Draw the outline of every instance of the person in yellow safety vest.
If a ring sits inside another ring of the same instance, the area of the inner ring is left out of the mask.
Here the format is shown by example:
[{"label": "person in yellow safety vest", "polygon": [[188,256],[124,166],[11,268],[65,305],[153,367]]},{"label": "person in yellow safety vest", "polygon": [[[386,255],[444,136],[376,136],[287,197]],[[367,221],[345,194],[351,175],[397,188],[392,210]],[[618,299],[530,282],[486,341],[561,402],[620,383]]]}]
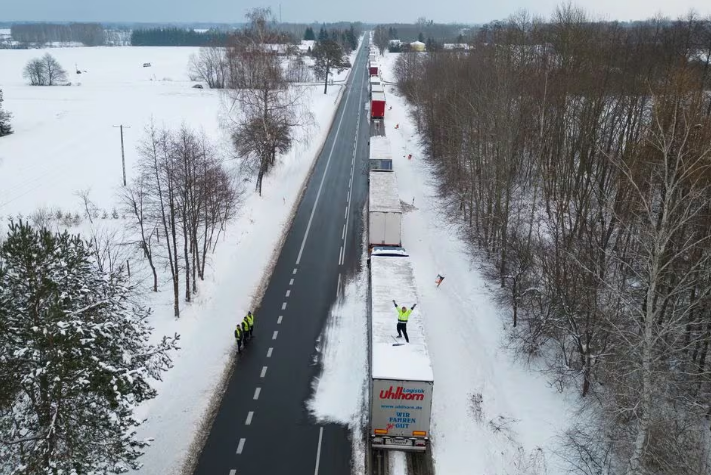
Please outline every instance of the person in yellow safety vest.
[{"label": "person in yellow safety vest", "polygon": [[245,317],[249,325],[249,336],[250,340],[253,336],[254,324],[254,317],[251,311],[248,311],[248,313]]},{"label": "person in yellow safety vest", "polygon": [[243,346],[246,347],[247,339],[249,331],[249,324],[246,318],[246,316],[241,323],[241,327],[243,339]]},{"label": "person in yellow safety vest", "polygon": [[398,321],[397,326],[398,338],[400,338],[404,335],[406,342],[409,343],[409,339],[406,328],[409,317],[412,312],[416,306],[416,302],[409,310],[404,306],[400,309],[394,299],[393,303],[398,313]]},{"label": "person in yellow safety vest", "polygon": [[238,323],[235,328],[234,333],[235,338],[237,342],[237,352],[240,353],[242,345],[243,339],[243,331],[240,323]]}]

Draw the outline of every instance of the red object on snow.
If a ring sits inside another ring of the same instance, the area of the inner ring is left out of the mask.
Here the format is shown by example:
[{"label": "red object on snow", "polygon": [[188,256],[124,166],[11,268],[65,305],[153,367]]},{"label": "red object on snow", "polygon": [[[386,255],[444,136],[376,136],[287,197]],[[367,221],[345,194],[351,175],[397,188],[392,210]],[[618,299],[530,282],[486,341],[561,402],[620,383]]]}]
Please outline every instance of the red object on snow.
[{"label": "red object on snow", "polygon": [[378,68],[377,64],[373,65],[372,63],[369,67],[369,75],[372,76],[378,76]]},{"label": "red object on snow", "polygon": [[382,93],[376,92],[372,94],[371,103],[371,118],[376,119],[380,119],[384,118],[385,106],[386,106],[385,95]]}]

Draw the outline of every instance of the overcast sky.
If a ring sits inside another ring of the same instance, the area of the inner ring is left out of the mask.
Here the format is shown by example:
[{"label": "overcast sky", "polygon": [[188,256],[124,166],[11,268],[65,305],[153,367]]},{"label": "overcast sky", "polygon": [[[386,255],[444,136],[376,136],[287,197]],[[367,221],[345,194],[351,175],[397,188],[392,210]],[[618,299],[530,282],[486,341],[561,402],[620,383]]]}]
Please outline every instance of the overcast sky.
[{"label": "overcast sky", "polygon": [[[0,21],[16,21],[20,20],[49,21],[226,22],[242,22],[246,11],[255,6],[270,6],[278,17],[280,0],[267,3],[254,0],[11,0],[0,0]],[[423,16],[436,22],[481,23],[504,18],[521,9],[548,17],[561,0],[500,0],[496,1],[454,0],[281,0],[281,15],[284,22],[316,22],[343,20],[379,23],[392,22],[410,23]],[[711,15],[711,0],[579,0],[575,3],[597,18],[625,20],[648,18],[658,13],[674,18],[685,14],[692,8],[704,16]]]}]

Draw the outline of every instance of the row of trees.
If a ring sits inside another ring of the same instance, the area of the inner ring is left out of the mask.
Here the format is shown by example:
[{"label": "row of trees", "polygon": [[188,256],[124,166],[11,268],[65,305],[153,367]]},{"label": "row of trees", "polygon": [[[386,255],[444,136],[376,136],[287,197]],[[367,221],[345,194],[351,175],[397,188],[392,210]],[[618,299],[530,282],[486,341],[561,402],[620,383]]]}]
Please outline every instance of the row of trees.
[{"label": "row of trees", "polygon": [[156,392],[149,384],[171,366],[170,354],[177,348],[178,334],[153,345],[148,344],[151,331],[145,320],[151,312],[137,303],[135,291],[127,279],[125,266],[118,266],[111,272],[99,270],[91,244],[66,233],[58,234],[20,222],[11,223],[5,241],[0,240],[0,456],[4,473],[26,474],[51,473],[123,473],[140,465],[137,461],[148,441],[136,439],[136,429],[141,422],[132,415],[136,405],[155,397]]},{"label": "row of trees", "polygon": [[164,28],[136,29],[132,31],[130,45],[135,46],[225,46],[229,35],[226,31],[210,30],[203,32],[198,32],[192,29],[169,27],[171,28]]},{"label": "row of trees", "polygon": [[[150,125],[139,149],[138,175],[123,193],[124,211],[131,217],[135,227],[136,244],[147,261],[153,276],[152,290],[157,293],[159,284],[158,268],[168,268],[174,296],[174,316],[179,317],[181,293],[187,303],[198,290],[198,280],[204,280],[209,253],[213,252],[219,237],[229,221],[236,215],[241,198],[240,183],[227,168],[208,139],[184,126],[176,132]],[[185,284],[181,290],[181,281]]]},{"label": "row of trees", "polygon": [[395,69],[401,92],[407,97],[452,219],[461,225],[467,239],[487,256],[504,301],[512,310],[512,340],[526,355],[542,356],[560,386],[578,385],[587,417],[566,434],[567,454],[575,473],[650,473],[709,474],[709,422],[711,390],[711,237],[711,22],[691,17],[675,22],[654,20],[629,28],[613,23],[595,23],[570,5],[559,9],[548,24],[522,13],[488,30],[489,40],[477,42],[470,53],[402,54]]},{"label": "row of trees", "polygon": [[46,53],[40,58],[34,58],[27,63],[23,71],[23,77],[33,86],[47,86],[60,85],[66,82],[67,78],[67,72],[52,55]]},{"label": "row of trees", "polygon": [[4,100],[3,97],[3,92],[0,88],[0,137],[11,134],[12,130],[10,122],[12,115],[8,112],[4,110],[2,104]]},{"label": "row of trees", "polygon": [[31,24],[13,24],[11,27],[11,37],[16,41],[23,43],[45,44],[52,42],[68,43],[69,42],[78,42],[88,46],[99,46],[105,44],[105,37],[104,30],[101,24],[95,23],[78,23],[62,24],[40,23],[33,23]]}]

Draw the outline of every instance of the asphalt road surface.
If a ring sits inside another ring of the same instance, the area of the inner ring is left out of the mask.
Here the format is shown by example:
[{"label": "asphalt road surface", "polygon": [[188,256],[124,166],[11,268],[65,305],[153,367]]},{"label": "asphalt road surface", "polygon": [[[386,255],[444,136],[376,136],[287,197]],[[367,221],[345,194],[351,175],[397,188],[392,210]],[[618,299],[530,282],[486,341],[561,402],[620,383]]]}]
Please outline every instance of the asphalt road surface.
[{"label": "asphalt road surface", "polygon": [[368,99],[367,80],[367,42],[363,41],[330,131],[278,260],[261,306],[255,313],[255,335],[237,362],[195,471],[199,475],[349,475],[351,471],[351,443],[348,430],[344,426],[318,423],[309,416],[305,405],[312,392],[311,384],[318,371],[315,346],[342,281],[356,268],[362,255],[362,212],[367,194],[367,166],[369,127],[365,105]]}]

